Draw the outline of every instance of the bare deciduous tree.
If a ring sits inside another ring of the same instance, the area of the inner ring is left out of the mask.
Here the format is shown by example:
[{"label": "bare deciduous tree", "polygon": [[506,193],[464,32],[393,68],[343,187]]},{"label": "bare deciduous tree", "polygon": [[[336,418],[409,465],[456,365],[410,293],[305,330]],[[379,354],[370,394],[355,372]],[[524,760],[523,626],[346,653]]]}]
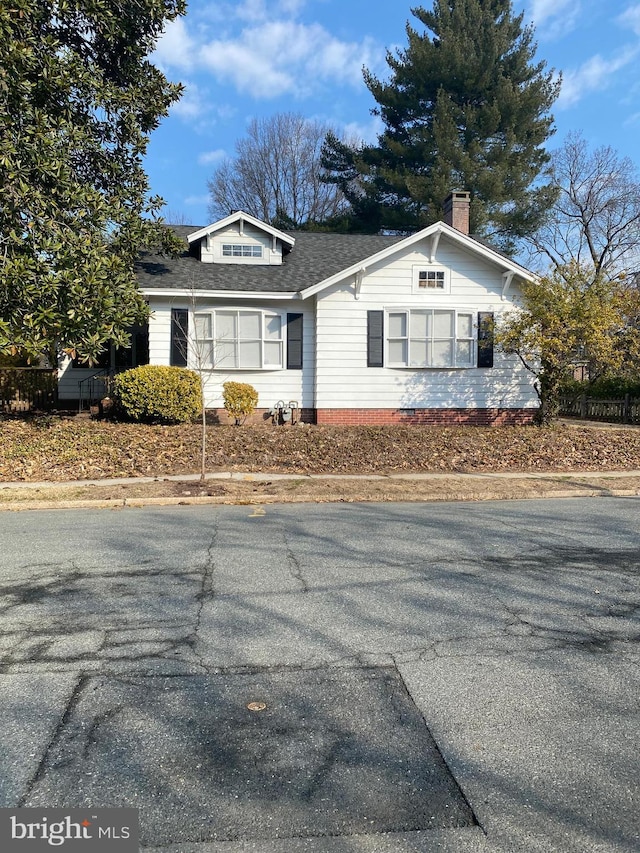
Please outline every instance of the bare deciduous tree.
[{"label": "bare deciduous tree", "polygon": [[558,191],[558,200],[549,213],[545,224],[530,240],[533,257],[548,267],[549,261],[556,269],[567,269],[572,262],[591,265],[597,275],[614,276],[624,273],[634,276],[640,269],[640,180],[635,166],[629,158],[621,157],[612,147],[604,146],[590,152],[584,139],[578,134],[571,134],[552,158],[552,176]]},{"label": "bare deciduous tree", "polygon": [[320,121],[308,120],[300,114],[284,113],[264,119],[252,119],[246,137],[236,141],[235,156],[222,161],[207,184],[211,194],[210,215],[215,219],[229,215],[232,211],[240,209],[262,220],[284,227],[297,228],[313,222],[321,222],[343,212],[348,206],[338,186],[322,182],[323,169],[320,163],[322,145],[328,132],[336,133],[335,129]]},{"label": "bare deciduous tree", "polygon": [[191,216],[183,211],[176,208],[171,208],[167,207],[162,210],[162,221],[169,226],[192,226]]}]

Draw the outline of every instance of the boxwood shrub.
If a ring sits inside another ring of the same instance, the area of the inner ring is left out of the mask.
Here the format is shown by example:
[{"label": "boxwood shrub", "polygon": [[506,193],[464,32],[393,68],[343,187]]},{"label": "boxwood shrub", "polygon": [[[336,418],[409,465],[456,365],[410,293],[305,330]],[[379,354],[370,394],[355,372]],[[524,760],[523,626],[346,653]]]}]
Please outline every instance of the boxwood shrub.
[{"label": "boxwood shrub", "polygon": [[114,398],[116,413],[134,421],[173,423],[188,422],[194,420],[202,411],[202,395],[200,379],[196,373],[185,368],[153,365],[146,365],[117,374],[114,380]]},{"label": "boxwood shrub", "polygon": [[224,407],[231,416],[235,418],[235,423],[240,424],[250,415],[254,412],[258,404],[258,392],[251,384],[228,381],[223,384],[223,395]]}]

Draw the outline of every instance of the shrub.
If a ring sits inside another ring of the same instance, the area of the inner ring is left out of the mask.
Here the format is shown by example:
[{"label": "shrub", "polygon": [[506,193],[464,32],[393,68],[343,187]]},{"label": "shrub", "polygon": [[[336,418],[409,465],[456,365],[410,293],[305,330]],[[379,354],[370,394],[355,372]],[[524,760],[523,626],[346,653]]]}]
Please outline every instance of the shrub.
[{"label": "shrub", "polygon": [[187,422],[196,418],[202,412],[202,391],[199,376],[186,368],[151,365],[146,365],[126,371],[117,375],[114,381],[114,392],[116,411],[133,421],[157,421],[171,423]]},{"label": "shrub", "polygon": [[236,424],[243,422],[247,416],[253,413],[257,406],[258,402],[258,393],[254,387],[249,384],[234,382],[227,382],[223,384],[223,393],[224,407],[230,415],[234,417]]},{"label": "shrub", "polygon": [[640,383],[637,378],[626,377],[622,376],[611,376],[600,378],[594,382],[590,389],[585,389],[587,396],[595,397],[599,399],[619,399],[624,398],[627,393],[632,397],[640,397]]},{"label": "shrub", "polygon": [[561,394],[565,396],[576,398],[584,394],[589,398],[598,399],[623,399],[627,393],[633,398],[640,398],[640,379],[631,377],[619,376],[603,376],[593,382],[574,380],[568,380],[562,385]]}]

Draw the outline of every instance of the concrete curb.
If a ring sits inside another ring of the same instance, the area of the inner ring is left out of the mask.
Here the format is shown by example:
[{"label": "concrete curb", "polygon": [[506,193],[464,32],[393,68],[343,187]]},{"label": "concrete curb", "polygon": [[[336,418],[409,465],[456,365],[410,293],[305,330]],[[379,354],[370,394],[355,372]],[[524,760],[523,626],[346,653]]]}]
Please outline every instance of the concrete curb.
[{"label": "concrete curb", "polygon": [[[205,474],[205,481],[226,480],[249,482],[253,481],[257,482],[287,480],[348,480],[353,481],[418,480],[442,480],[456,478],[473,480],[546,479],[620,478],[640,477],[640,469],[619,471],[601,471],[597,470],[522,472],[419,472],[376,474],[323,474],[260,472],[215,472]],[[126,485],[167,482],[201,482],[200,474],[181,474],[177,475],[56,481],[0,481],[0,495],[3,489],[34,489],[99,486]]]},{"label": "concrete curb", "polygon": [[[383,502],[368,498],[328,498],[301,494],[287,499],[282,496],[255,495],[250,498],[242,498],[235,496],[191,496],[139,497],[111,499],[89,499],[81,498],[77,500],[0,502],[0,512],[13,512],[42,510],[89,509],[101,509],[120,510],[147,507],[209,505],[225,505],[250,506],[283,503],[318,503]],[[489,489],[481,492],[452,490],[443,494],[402,499],[390,497],[389,502],[422,502],[426,503],[461,502],[476,502],[522,500],[613,497],[640,497],[640,489],[610,488],[569,488],[564,490],[540,490],[533,494],[523,494],[518,491],[504,493]]]}]

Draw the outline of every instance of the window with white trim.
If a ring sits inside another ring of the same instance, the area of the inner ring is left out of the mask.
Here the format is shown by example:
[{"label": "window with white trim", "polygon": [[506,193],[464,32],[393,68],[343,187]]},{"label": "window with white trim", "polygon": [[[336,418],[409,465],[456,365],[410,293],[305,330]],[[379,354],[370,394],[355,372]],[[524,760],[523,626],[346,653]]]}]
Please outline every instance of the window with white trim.
[{"label": "window with white trim", "polygon": [[222,309],[214,311],[194,314],[196,351],[203,367],[227,370],[234,369],[278,369],[283,367],[283,322],[280,314],[259,310]]},{"label": "window with white trim", "polygon": [[448,293],[450,289],[450,273],[446,268],[414,265],[412,275],[412,289],[414,293],[428,294]]},{"label": "window with white trim", "polygon": [[408,309],[388,310],[387,315],[387,366],[394,367],[437,368],[470,368],[474,366],[475,351],[474,342],[474,312],[433,308],[435,309]]},{"label": "window with white trim", "polygon": [[445,282],[444,270],[418,270],[418,287],[421,289],[429,289],[444,290]]},{"label": "window with white trim", "polygon": [[225,257],[245,257],[262,258],[263,254],[263,248],[261,245],[253,244],[222,244],[222,255]]}]

